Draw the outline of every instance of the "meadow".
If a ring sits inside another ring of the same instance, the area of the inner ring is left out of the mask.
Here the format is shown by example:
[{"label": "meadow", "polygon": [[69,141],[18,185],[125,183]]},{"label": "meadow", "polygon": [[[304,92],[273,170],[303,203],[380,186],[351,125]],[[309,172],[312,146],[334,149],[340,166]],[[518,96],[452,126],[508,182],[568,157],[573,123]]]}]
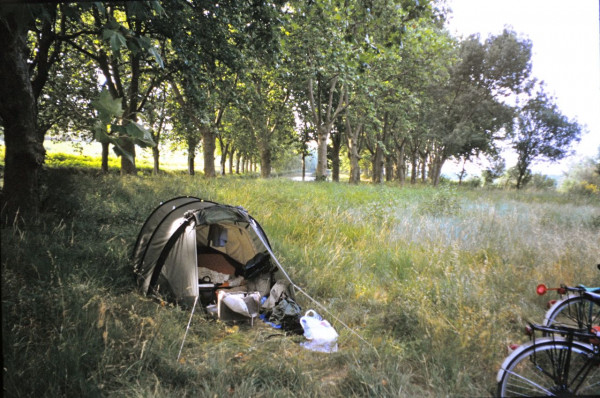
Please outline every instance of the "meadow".
[{"label": "meadow", "polygon": [[[229,176],[211,180],[174,173],[165,175],[124,177],[74,165],[46,168],[43,209],[37,218],[2,227],[2,306],[3,392],[6,397],[36,396],[201,397],[417,397],[456,397],[493,396],[495,389],[495,376],[509,344],[528,340],[522,332],[527,321],[542,321],[547,299],[534,295],[537,283],[600,285],[600,203],[596,200],[553,192],[489,190],[444,186],[440,187],[300,182],[283,179],[260,179]],[[183,194],[243,207],[262,225],[280,262],[294,281],[364,339],[359,338],[299,294],[297,299],[304,311],[315,307],[339,332],[339,352],[326,354],[308,351],[299,345],[304,336],[286,336],[265,325],[229,325],[194,314],[180,360],[176,360],[190,315],[189,310],[162,304],[137,293],[130,258],[137,234],[148,215],[161,202]]]}]

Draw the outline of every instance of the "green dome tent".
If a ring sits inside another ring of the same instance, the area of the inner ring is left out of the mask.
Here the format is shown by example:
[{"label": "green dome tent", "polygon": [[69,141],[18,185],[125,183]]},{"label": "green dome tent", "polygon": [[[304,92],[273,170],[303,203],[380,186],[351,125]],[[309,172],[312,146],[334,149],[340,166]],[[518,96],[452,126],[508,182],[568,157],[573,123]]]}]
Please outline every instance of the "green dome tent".
[{"label": "green dome tent", "polygon": [[[177,303],[187,305],[193,304],[202,293],[201,289],[208,282],[216,287],[228,287],[230,281],[237,280],[235,291],[260,292],[262,297],[268,296],[271,289],[278,281],[285,281],[287,297],[293,297],[292,282],[273,255],[269,242],[262,228],[244,209],[187,196],[174,198],[161,204],[150,215],[141,229],[134,248],[132,258],[138,285],[143,294],[152,295],[159,295]],[[210,302],[210,298],[203,301],[204,306]],[[227,280],[215,280],[220,277]]]}]

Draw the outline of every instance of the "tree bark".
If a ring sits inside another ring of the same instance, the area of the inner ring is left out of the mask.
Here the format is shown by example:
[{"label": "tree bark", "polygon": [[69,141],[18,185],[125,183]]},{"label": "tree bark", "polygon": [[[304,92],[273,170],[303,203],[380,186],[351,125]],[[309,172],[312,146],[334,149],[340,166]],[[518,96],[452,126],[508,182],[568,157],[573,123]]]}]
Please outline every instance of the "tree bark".
[{"label": "tree bark", "polygon": [[316,180],[318,181],[327,180],[327,147],[329,134],[329,130],[324,127],[320,127],[318,132],[317,151],[317,157]]},{"label": "tree bark", "polygon": [[404,184],[406,177],[406,173],[405,150],[405,146],[403,142],[397,150],[396,155],[396,179],[400,184]]},{"label": "tree bark", "polygon": [[230,176],[231,175],[233,174],[233,165],[234,157],[236,152],[234,147],[232,146],[229,156],[228,167]]},{"label": "tree bark", "polygon": [[43,146],[43,136],[39,136],[37,128],[37,103],[32,88],[26,54],[27,30],[15,14],[9,14],[0,19],[0,89],[0,115],[4,122],[4,131],[6,147],[4,181],[1,208],[3,222],[12,222],[16,214],[29,215],[36,215],[39,206],[38,175],[43,165],[45,158],[45,150]]},{"label": "tree bark", "polygon": [[385,178],[386,182],[390,182],[393,181],[394,177],[394,163],[392,154],[390,154],[385,156]]},{"label": "tree bark", "polygon": [[230,144],[228,143],[224,143],[222,139],[220,137],[219,139],[219,144],[221,151],[220,168],[221,166],[221,175],[226,175],[226,168],[227,158],[229,154],[229,148]]},{"label": "tree bark", "polygon": [[340,156],[342,141],[342,133],[338,131],[336,135],[332,135],[332,149],[331,153],[332,167],[332,181],[339,182],[340,178]]},{"label": "tree bark", "polygon": [[215,163],[216,135],[210,127],[203,127],[202,130],[203,150],[204,166],[204,176],[207,178],[216,178]]},{"label": "tree bark", "polygon": [[198,146],[198,142],[196,140],[192,139],[188,139],[187,141],[188,147],[188,154],[187,158],[188,172],[189,175],[195,175],[195,155],[196,147]]},{"label": "tree bark", "polygon": [[360,167],[359,162],[360,158],[359,154],[360,150],[359,145],[359,138],[362,131],[362,123],[360,123],[353,129],[347,117],[346,120],[347,141],[348,149],[348,155],[350,163],[350,169],[349,184],[358,184],[360,181]]},{"label": "tree bark", "polygon": [[101,143],[102,150],[101,155],[101,172],[105,174],[107,174],[109,170],[108,162],[109,150],[109,143],[105,142],[107,143]]},{"label": "tree bark", "polygon": [[260,153],[261,159],[260,163],[261,171],[261,178],[269,178],[271,175],[271,163],[272,159],[270,146],[266,145],[260,145]]},{"label": "tree bark", "polygon": [[125,139],[122,144],[122,148],[131,155],[133,161],[129,160],[126,156],[121,156],[121,175],[134,175],[137,173],[137,169],[135,161],[136,153],[135,145],[131,139]]},{"label": "tree bark", "polygon": [[160,158],[160,152],[157,143],[157,145],[152,148],[153,160],[153,174],[157,176],[160,172],[160,164],[159,160]]},{"label": "tree bark", "polygon": [[411,184],[416,184],[417,176],[418,160],[417,151],[418,150],[414,149],[411,154],[411,180]]}]

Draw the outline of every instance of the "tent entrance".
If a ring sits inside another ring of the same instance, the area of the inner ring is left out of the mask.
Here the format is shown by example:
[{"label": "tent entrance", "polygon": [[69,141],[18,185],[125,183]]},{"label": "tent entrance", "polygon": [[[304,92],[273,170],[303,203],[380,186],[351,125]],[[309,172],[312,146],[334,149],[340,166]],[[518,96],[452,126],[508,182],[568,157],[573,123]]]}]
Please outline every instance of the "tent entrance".
[{"label": "tent entrance", "polygon": [[207,225],[196,225],[196,241],[199,293],[201,298],[201,303],[205,306],[216,303],[218,291],[223,289],[229,292],[252,292],[257,291],[264,295],[268,294],[272,279],[271,274],[274,270],[263,244],[258,245],[249,232],[253,231],[247,223],[231,223],[224,222]]}]

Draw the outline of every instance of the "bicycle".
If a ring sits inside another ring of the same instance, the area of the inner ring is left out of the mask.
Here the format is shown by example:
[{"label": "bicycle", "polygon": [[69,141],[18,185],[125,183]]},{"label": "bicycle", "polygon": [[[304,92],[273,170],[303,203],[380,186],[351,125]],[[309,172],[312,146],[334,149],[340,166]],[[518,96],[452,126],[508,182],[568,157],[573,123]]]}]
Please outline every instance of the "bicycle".
[{"label": "bicycle", "polygon": [[[600,287],[593,288],[580,285],[573,287],[562,285],[558,288],[548,288],[542,284],[537,286],[536,291],[538,295],[544,295],[547,291],[554,290],[562,297],[566,295],[564,299],[549,302],[549,308],[545,315],[544,325],[548,326],[557,325],[589,330],[591,326],[600,324],[600,305],[593,300],[591,300],[584,294],[585,292],[596,293],[600,293]],[[598,267],[600,270],[600,263]]]},{"label": "bicycle", "polygon": [[[521,346],[511,353],[503,362],[497,376],[497,393],[499,397],[563,396],[600,396],[600,326],[595,326],[589,330],[566,327],[555,324],[551,326],[531,324],[531,341]],[[600,305],[600,294],[584,292],[586,298]],[[539,332],[545,337],[539,338],[535,335]]]}]

